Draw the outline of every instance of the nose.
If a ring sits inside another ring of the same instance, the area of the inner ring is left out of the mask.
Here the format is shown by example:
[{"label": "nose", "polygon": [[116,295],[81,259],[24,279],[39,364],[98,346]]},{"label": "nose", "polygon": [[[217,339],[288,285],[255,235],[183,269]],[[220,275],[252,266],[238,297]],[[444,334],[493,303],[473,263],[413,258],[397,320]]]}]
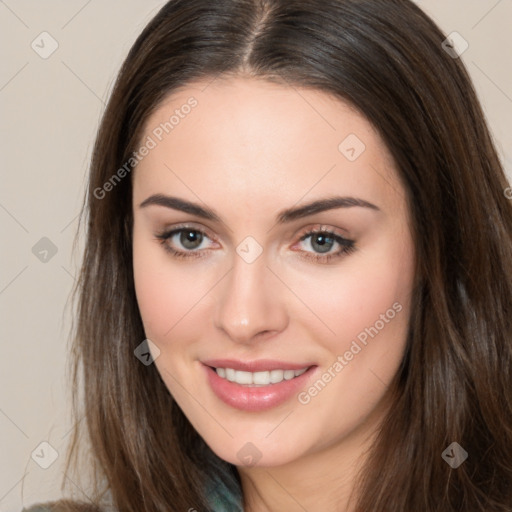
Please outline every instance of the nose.
[{"label": "nose", "polygon": [[217,291],[218,295],[215,316],[215,326],[226,334],[235,342],[243,344],[250,344],[258,340],[266,339],[280,332],[286,328],[289,320],[285,305],[282,299],[283,285],[268,267],[265,259],[262,254],[255,262],[248,263],[236,254],[233,267],[226,277],[221,283]]}]

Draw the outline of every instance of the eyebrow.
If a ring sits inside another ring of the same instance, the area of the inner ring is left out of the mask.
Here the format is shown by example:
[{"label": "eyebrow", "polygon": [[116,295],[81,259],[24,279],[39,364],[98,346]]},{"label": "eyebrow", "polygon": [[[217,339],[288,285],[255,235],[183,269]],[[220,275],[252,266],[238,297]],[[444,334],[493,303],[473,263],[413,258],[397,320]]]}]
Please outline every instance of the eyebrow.
[{"label": "eyebrow", "polygon": [[[283,210],[276,217],[277,224],[283,224],[321,212],[338,208],[362,207],[371,209],[377,211],[381,211],[377,206],[363,199],[352,197],[344,197],[336,196],[318,200],[296,207]],[[210,208],[176,197],[159,194],[155,194],[144,200],[139,206],[139,208],[144,208],[150,205],[157,205],[191,214],[201,218],[217,222],[222,223],[222,220],[218,214]]]}]

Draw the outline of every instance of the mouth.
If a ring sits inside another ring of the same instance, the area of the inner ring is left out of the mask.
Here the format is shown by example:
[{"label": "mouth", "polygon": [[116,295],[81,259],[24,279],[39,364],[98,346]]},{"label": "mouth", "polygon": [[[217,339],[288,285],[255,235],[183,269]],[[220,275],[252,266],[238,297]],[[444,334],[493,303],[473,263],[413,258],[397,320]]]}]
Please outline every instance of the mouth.
[{"label": "mouth", "polygon": [[278,384],[286,380],[291,380],[301,375],[307,371],[310,367],[306,367],[299,370],[289,370],[279,369],[255,372],[251,372],[232,369],[234,368],[216,368],[212,367],[212,369],[216,371],[217,375],[222,378],[240,385],[252,387],[259,387]]},{"label": "mouth", "polygon": [[208,384],[213,392],[221,401],[235,409],[252,412],[264,411],[278,406],[288,401],[304,388],[315,372],[317,366],[313,364],[293,364],[270,360],[250,362],[245,362],[229,360],[203,361],[202,364]]}]

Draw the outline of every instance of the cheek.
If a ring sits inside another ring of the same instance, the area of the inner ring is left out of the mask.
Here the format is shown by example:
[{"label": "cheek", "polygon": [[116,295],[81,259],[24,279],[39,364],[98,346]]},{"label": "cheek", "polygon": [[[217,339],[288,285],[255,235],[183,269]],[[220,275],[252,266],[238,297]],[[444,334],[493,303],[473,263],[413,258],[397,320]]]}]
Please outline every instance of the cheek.
[{"label": "cheek", "polygon": [[200,296],[200,291],[197,287],[200,281],[194,280],[194,286],[190,285],[190,276],[185,272],[176,270],[176,266],[170,261],[170,257],[164,250],[157,241],[147,239],[148,235],[140,234],[134,228],[133,257],[134,283],[137,301],[147,337],[157,342],[162,342],[191,306]]},{"label": "cheek", "polygon": [[409,237],[397,238],[388,237],[388,242],[381,244],[381,251],[371,251],[360,268],[347,278],[346,285],[347,293],[342,297],[348,322],[338,323],[341,334],[336,348],[337,354],[343,357],[340,383],[350,382],[353,392],[347,400],[350,405],[355,407],[358,402],[372,404],[376,403],[394,376],[402,359],[406,344],[409,325],[411,297],[414,278],[414,257],[413,244]]},{"label": "cheek", "polygon": [[[308,323],[309,328],[314,327],[316,334],[315,338],[325,346],[330,353],[342,353],[350,348],[352,341],[358,338],[363,341],[371,337],[368,331],[375,334],[375,327],[379,332],[379,337],[403,338],[404,328],[408,323],[408,316],[413,275],[412,256],[391,246],[382,246],[380,251],[370,251],[347,260],[335,270],[331,269],[327,272],[323,270],[319,273],[297,276],[297,288],[300,292],[301,298],[309,311],[302,315],[303,321]],[[314,316],[308,313],[313,312]]]},{"label": "cheek", "polygon": [[[403,356],[407,338],[410,310],[410,301],[413,276],[413,254],[391,245],[381,245],[380,251],[369,251],[343,268],[336,279],[324,279],[322,289],[317,288],[318,279],[310,280],[307,290],[311,299],[311,308],[317,307],[323,322],[335,332],[326,335],[327,330],[318,328],[316,339],[325,349],[321,370],[316,381],[310,383],[298,397],[301,404],[304,421],[315,411],[315,419],[311,426],[311,432],[324,442],[329,442],[341,433],[347,433],[361,424],[376,410],[389,384],[395,375]],[[325,425],[329,425],[329,434],[326,434]]]},{"label": "cheek", "polygon": [[[191,358],[195,358],[197,346],[204,337],[205,319],[211,317],[212,298],[211,293],[221,269],[200,264],[194,264],[173,260],[159,243],[142,232],[139,236],[134,229],[133,256],[134,284],[137,301],[146,337],[153,341],[159,348],[165,357],[159,358],[159,363],[170,357],[174,359],[181,358],[187,350]],[[180,349],[169,352],[170,347]]]}]

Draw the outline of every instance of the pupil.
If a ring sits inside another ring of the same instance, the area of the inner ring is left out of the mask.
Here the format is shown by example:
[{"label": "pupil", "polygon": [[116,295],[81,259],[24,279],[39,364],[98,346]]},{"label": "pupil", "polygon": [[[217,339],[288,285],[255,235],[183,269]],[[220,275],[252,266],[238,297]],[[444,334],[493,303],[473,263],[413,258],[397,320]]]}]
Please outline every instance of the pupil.
[{"label": "pupil", "polygon": [[332,238],[321,234],[316,236],[314,239],[313,245],[317,244],[319,251],[317,252],[329,252],[332,246],[333,240]]},{"label": "pupil", "polygon": [[191,231],[182,231],[180,238],[180,242],[184,247],[188,249],[192,249],[196,248],[201,244],[202,238],[202,234],[198,232],[189,230]]}]

